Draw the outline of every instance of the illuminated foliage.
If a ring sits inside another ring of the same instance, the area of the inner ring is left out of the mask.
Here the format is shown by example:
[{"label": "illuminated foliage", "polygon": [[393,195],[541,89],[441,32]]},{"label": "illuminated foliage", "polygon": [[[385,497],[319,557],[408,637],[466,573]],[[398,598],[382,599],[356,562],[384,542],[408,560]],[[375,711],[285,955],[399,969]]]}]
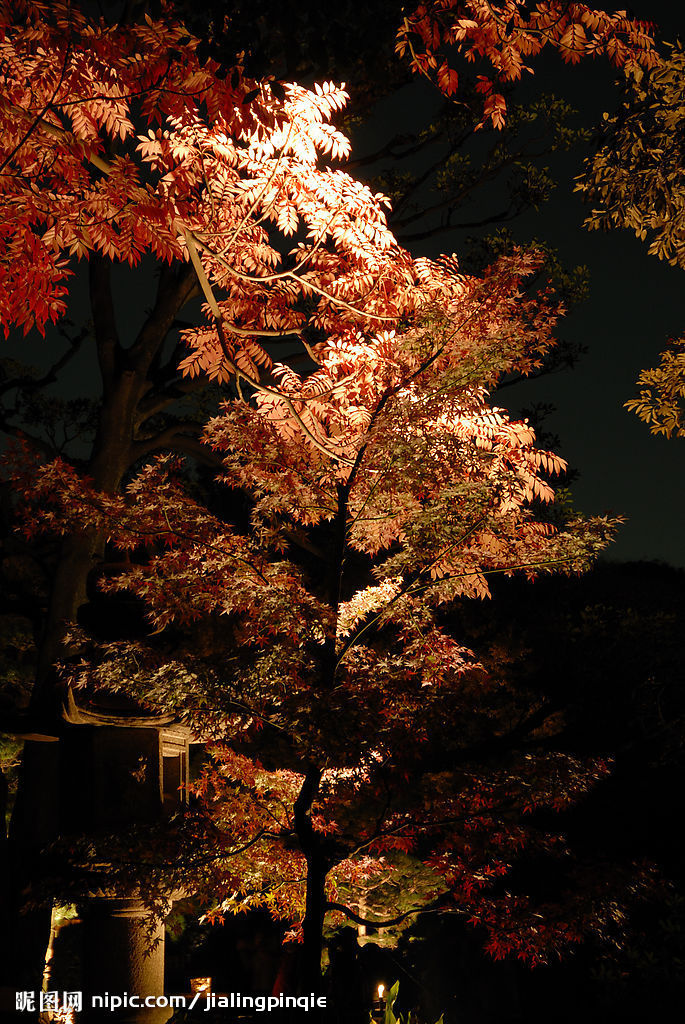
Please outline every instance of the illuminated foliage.
[{"label": "illuminated foliage", "polygon": [[565,63],[577,64],[583,57],[606,56],[614,66],[628,71],[653,66],[657,61],[649,23],[628,18],[625,11],[610,14],[583,4],[549,0],[532,4],[525,0],[505,0],[495,3],[485,0],[432,0],[422,4],[405,19],[398,36],[397,51],[410,56],[413,70],[436,80],[438,87],[447,95],[454,95],[459,87],[459,74],[453,65],[453,53],[462,53],[467,61],[484,60],[488,74],[478,76],[478,89],[484,98],[483,118],[501,129],[505,121],[506,103],[504,96],[495,90],[496,84],[518,80],[524,71],[531,71],[528,61],[548,46],[555,48]]},{"label": "illuminated foliage", "polygon": [[[239,67],[222,79],[213,60],[200,65],[195,54],[197,43],[167,9],[162,20],[112,28],[86,20],[72,5],[3,4],[1,46],[3,99],[0,103],[2,177],[0,208],[4,245],[0,279],[0,315],[4,327],[43,328],[64,314],[69,257],[100,253],[109,260],[137,264],[145,252],[169,263],[201,253],[206,298],[211,284],[223,290],[219,305],[227,342],[222,353],[213,325],[190,333],[189,343],[202,351],[201,366],[224,380],[234,361],[249,373],[270,362],[260,339],[299,334],[307,323],[327,330],[332,313],[345,309],[353,319],[352,297],[362,296],[367,317],[384,303],[384,280],[407,272],[389,258],[397,247],[385,224],[380,200],[340,170],[318,166],[322,157],[336,161],[348,153],[348,142],[330,123],[330,116],[344,104],[345,92],[326,82],[310,92],[295,85],[279,87],[244,79]],[[310,316],[295,308],[303,294],[312,298]],[[289,254],[282,251],[297,234],[301,239]]]},{"label": "illuminated foliage", "polygon": [[639,396],[626,402],[626,407],[635,412],[643,422],[647,423],[652,433],[668,436],[685,436],[684,402],[685,398],[685,339],[680,339],[672,344],[670,348],[663,352],[658,367],[642,370],[637,382],[640,389]]}]

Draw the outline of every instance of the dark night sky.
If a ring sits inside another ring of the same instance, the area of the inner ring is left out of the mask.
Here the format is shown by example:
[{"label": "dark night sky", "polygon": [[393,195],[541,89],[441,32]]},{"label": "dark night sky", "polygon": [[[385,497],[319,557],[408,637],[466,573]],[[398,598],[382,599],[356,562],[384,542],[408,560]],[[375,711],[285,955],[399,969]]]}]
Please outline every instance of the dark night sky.
[{"label": "dark night sky", "polygon": [[[535,402],[552,402],[557,408],[545,426],[561,438],[560,452],[580,474],[573,490],[578,509],[586,513],[610,512],[626,516],[628,521],[606,557],[620,560],[657,559],[685,567],[685,538],[681,510],[685,502],[685,440],[656,438],[622,405],[635,394],[635,380],[641,368],[654,365],[668,338],[685,333],[684,273],[647,256],[646,247],[626,231],[603,234],[582,229],[585,207],[572,191],[573,177],[581,171],[582,151],[560,157],[552,167],[558,186],[552,199],[542,209],[513,224],[511,229],[522,242],[536,236],[557,247],[566,265],[587,264],[591,278],[591,298],[564,320],[560,332],[585,344],[590,350],[575,369],[509,389],[496,400],[514,411]],[[584,62],[573,68],[563,67],[555,54],[536,63],[536,76],[525,88],[558,92],[582,112],[583,123],[590,126],[598,122],[604,109],[612,109],[612,71],[605,61]],[[434,101],[425,88],[413,86],[398,100],[385,101],[378,115],[386,132],[390,122],[408,117],[426,118]],[[642,0],[629,13],[656,20],[668,41],[685,34],[685,12],[663,0],[653,4]],[[149,299],[121,289],[121,310],[131,323],[140,317]],[[425,252],[434,256],[440,251],[459,252],[464,240],[457,234],[439,236]],[[75,284],[74,319],[86,295],[82,280]],[[86,356],[75,374],[81,379],[95,370]],[[10,353],[25,360],[33,359],[24,342]],[[81,382],[72,380],[74,393],[82,393]],[[38,350],[42,343],[36,336],[32,343]]]}]

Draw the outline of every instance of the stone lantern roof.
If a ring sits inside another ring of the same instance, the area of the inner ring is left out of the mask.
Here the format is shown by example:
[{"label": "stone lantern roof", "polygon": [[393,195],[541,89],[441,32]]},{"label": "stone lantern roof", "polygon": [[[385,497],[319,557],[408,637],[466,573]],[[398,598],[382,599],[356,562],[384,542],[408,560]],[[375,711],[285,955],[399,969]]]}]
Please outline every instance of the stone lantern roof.
[{"label": "stone lantern roof", "polygon": [[68,687],[64,696],[62,711],[63,720],[73,725],[88,725],[133,728],[163,728],[178,727],[178,717],[173,713],[160,714],[142,708],[130,698],[122,694],[100,691],[96,695],[85,693],[76,697],[72,688]]}]

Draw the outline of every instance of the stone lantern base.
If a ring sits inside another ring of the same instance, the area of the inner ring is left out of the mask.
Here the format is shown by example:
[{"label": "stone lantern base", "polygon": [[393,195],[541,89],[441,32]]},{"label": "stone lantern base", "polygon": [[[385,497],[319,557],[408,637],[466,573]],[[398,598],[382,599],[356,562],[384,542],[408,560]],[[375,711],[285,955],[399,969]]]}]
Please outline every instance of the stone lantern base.
[{"label": "stone lantern base", "polygon": [[[150,996],[150,1003],[155,997],[164,997],[164,923],[154,920],[150,911],[139,898],[90,897],[81,907],[84,959],[83,1020],[101,1022],[106,1019],[119,1024],[163,1024],[173,1014],[171,1007],[136,1006]],[[112,996],[122,998],[125,1002],[112,1013]],[[137,997],[131,1007],[130,996]]]}]

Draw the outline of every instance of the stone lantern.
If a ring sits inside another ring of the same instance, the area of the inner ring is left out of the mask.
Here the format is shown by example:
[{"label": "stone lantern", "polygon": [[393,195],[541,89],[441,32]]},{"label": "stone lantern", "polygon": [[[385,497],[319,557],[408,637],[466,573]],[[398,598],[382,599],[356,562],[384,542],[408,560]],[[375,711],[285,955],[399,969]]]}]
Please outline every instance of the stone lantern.
[{"label": "stone lantern", "polygon": [[[79,704],[70,690],[65,701],[64,720],[75,728],[66,728],[61,741],[61,829],[66,832],[114,833],[132,826],[161,824],[186,803],[191,730],[167,716],[152,715],[117,697]],[[100,874],[94,889],[84,893],[79,908],[83,931],[84,1019],[102,1019],[103,1009],[90,1010],[91,996],[134,994],[139,997],[164,996],[164,926],[145,905],[132,872],[131,885],[108,887]],[[121,1022],[160,1024],[172,1014],[170,1008],[124,1008],[112,1014],[104,1007],[107,1016]],[[169,892],[169,901],[184,894]]]}]

